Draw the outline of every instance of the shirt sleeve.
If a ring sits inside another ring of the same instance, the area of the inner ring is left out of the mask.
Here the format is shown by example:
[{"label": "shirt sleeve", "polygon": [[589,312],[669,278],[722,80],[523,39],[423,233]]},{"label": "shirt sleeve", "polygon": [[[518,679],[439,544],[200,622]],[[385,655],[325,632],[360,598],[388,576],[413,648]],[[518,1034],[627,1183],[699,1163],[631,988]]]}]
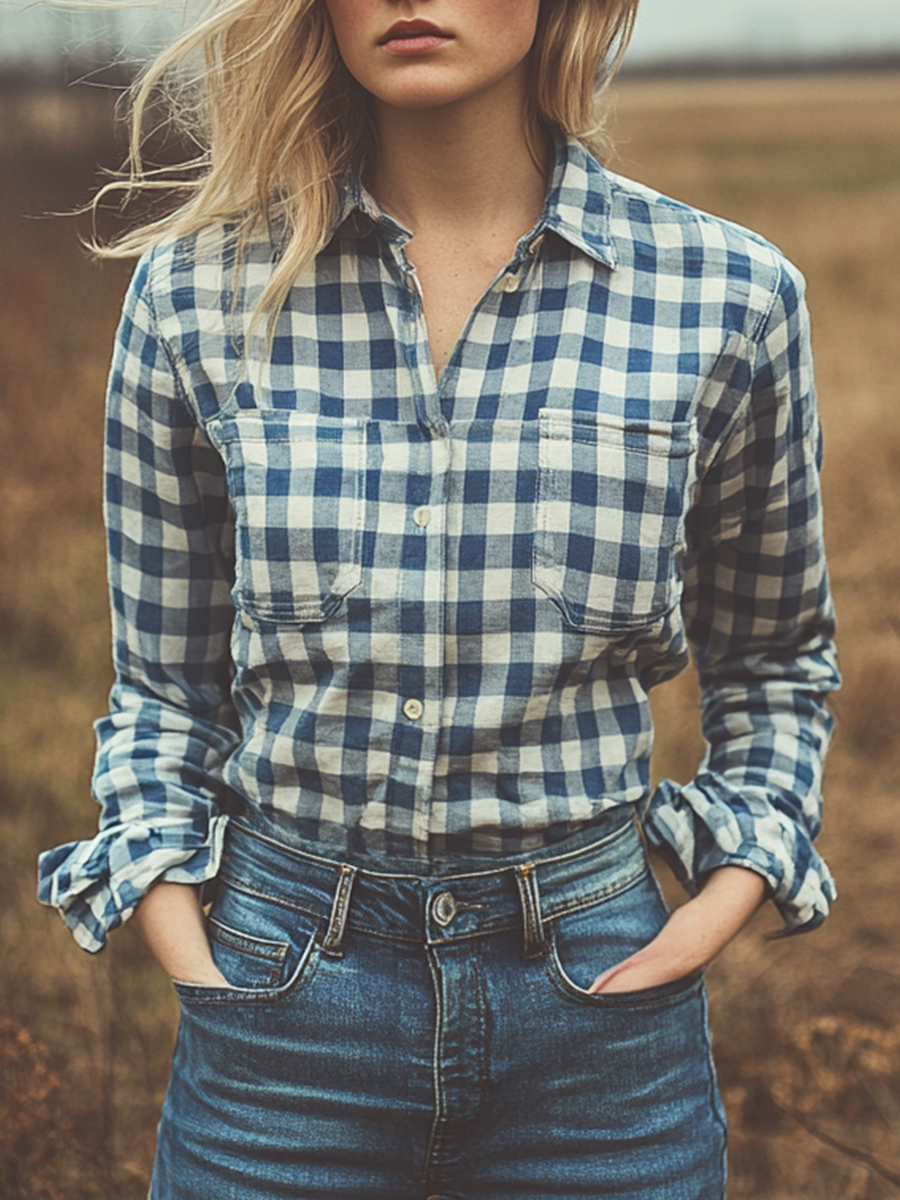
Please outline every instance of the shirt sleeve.
[{"label": "shirt sleeve", "polygon": [[824,696],[840,684],[833,644],[834,621],[823,550],[819,476],[821,441],[815,403],[803,278],[785,263],[770,309],[750,347],[746,394],[722,443],[701,479],[686,528],[683,610],[700,677],[702,722],[708,749],[695,780],[684,787],[664,780],[651,798],[646,827],[649,841],[667,854],[683,884],[693,895],[706,872],[732,864],[753,870],[767,879],[788,933],[812,929],[822,923],[836,894],[829,871],[812,844],[820,828],[822,763],[832,726]]},{"label": "shirt sleeve", "polygon": [[227,818],[220,772],[237,742],[237,718],[230,701],[230,634],[234,613],[230,597],[233,566],[229,539],[233,537],[221,459],[209,445],[186,400],[173,360],[158,329],[148,285],[149,264],[140,264],[125,300],[110,374],[106,423],[105,512],[107,527],[115,677],[108,714],[98,721],[94,795],[101,807],[100,832],[93,840],[63,845],[40,856],[39,900],[58,909],[80,945],[93,953],[103,947],[108,932],[127,919],[148,887],[158,879],[197,884],[217,872]]}]

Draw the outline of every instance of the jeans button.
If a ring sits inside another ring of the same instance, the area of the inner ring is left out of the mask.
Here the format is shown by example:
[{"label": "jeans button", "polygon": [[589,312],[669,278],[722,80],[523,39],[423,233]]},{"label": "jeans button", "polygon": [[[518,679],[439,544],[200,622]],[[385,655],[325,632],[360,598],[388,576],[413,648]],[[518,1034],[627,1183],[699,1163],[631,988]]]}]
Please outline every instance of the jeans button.
[{"label": "jeans button", "polygon": [[457,905],[450,891],[441,893],[435,897],[432,906],[432,915],[436,923],[442,927],[448,926],[453,920],[457,912]]}]

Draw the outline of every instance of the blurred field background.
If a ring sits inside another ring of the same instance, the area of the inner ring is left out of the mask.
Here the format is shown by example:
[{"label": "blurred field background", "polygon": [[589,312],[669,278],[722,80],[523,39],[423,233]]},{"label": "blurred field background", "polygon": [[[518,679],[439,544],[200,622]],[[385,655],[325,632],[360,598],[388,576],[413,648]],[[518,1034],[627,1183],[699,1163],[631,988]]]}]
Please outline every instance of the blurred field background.
[{"label": "blurred field background", "polygon": [[[827,528],[846,684],[834,705],[838,726],[827,779],[826,829],[819,842],[837,877],[841,897],[827,926],[810,937],[768,942],[774,914],[765,910],[710,971],[716,1053],[732,1129],[732,1200],[882,1200],[900,1193],[900,811],[900,426],[896,383],[900,318],[900,75],[873,74],[622,82],[618,90],[619,171],[763,232],[800,264],[809,280],[826,451]],[[177,1017],[170,986],[127,926],[98,959],[78,951],[59,919],[34,901],[34,861],[40,848],[93,833],[97,814],[88,792],[93,746],[90,722],[103,711],[110,679],[100,499],[102,400],[111,340],[129,268],[93,265],[77,245],[75,221],[33,217],[85,201],[99,165],[119,162],[109,94],[83,88],[64,94],[23,93],[0,96],[0,692],[0,1195],[6,1200],[141,1200],[146,1187]],[[694,682],[687,674],[657,693],[657,772],[688,779],[700,753]]]}]

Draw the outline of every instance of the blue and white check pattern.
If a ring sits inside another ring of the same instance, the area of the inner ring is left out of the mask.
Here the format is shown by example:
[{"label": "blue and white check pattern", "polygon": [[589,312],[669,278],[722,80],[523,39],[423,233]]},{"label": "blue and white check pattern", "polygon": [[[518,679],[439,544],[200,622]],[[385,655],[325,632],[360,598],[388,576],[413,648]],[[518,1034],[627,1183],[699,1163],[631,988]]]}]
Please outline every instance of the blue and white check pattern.
[{"label": "blue and white check pattern", "polygon": [[[156,878],[195,883],[216,874],[226,821],[242,804],[257,805],[302,836],[352,854],[421,858],[521,852],[565,837],[617,804],[639,806],[650,841],[668,851],[689,891],[709,869],[735,863],[765,876],[789,929],[812,928],[824,918],[835,890],[811,843],[819,824],[821,763],[831,724],[822,698],[837,685],[819,506],[819,445],[802,277],[763,239],[606,172],[577,143],[561,144],[544,214],[478,304],[439,382],[431,364],[417,283],[403,249],[409,236],[360,189],[350,189],[332,239],[292,290],[270,344],[247,345],[250,316],[278,255],[277,237],[259,235],[235,275],[233,250],[221,228],[156,249],[140,262],[125,303],[109,386],[107,496],[116,678],[109,715],[99,722],[95,794],[102,807],[100,836],[43,855],[40,898],[59,907],[83,947],[96,951]],[[695,644],[709,752],[694,782],[649,789],[649,688],[685,667],[688,638]]]}]

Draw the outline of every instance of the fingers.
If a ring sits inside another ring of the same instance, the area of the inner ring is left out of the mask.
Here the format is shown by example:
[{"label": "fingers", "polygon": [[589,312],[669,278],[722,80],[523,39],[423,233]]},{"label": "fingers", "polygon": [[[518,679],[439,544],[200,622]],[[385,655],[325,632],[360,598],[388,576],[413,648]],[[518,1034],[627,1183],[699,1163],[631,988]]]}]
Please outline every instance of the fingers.
[{"label": "fingers", "polygon": [[658,987],[684,977],[701,968],[706,963],[697,960],[695,956],[685,956],[680,953],[669,953],[665,943],[659,944],[658,938],[642,951],[598,976],[589,989],[590,994],[611,994],[645,990]]},{"label": "fingers", "polygon": [[196,970],[190,970],[177,977],[172,977],[174,982],[196,986],[201,986],[221,988],[228,988],[232,986],[211,961],[207,964],[198,964]]},{"label": "fingers", "polygon": [[637,953],[598,976],[589,990],[591,994],[609,994],[643,990],[664,985],[686,976],[708,965],[743,926],[765,897],[767,885],[763,878],[751,871],[736,867],[725,867],[711,873],[700,894],[673,913],[657,937]]}]

